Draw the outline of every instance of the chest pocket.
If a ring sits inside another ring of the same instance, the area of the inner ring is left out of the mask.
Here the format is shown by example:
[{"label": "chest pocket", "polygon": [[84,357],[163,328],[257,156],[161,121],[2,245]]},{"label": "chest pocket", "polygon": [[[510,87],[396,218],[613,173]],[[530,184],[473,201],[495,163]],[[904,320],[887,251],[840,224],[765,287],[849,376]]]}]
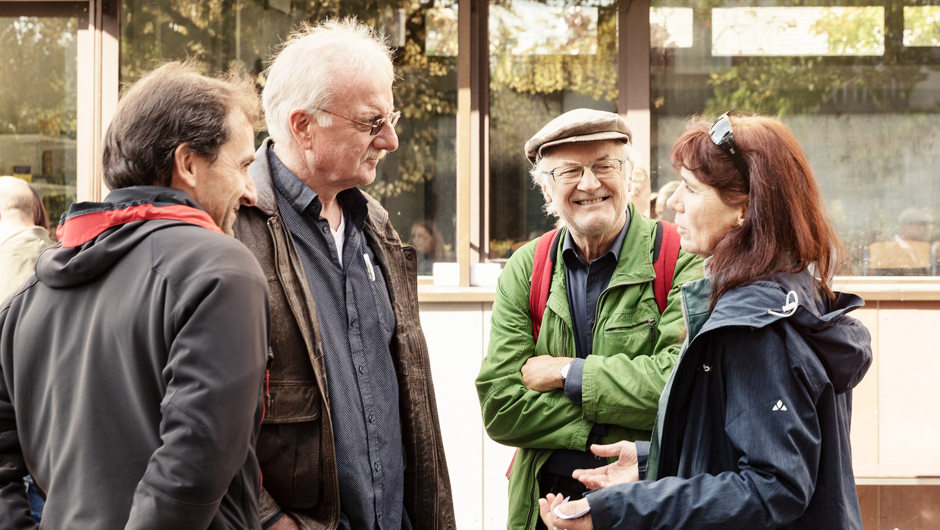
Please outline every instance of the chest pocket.
[{"label": "chest pocket", "polygon": [[606,316],[602,315],[595,328],[594,347],[594,352],[626,353],[633,357],[640,355],[651,355],[658,335],[657,327],[660,317],[657,311],[624,312],[616,312]]}]

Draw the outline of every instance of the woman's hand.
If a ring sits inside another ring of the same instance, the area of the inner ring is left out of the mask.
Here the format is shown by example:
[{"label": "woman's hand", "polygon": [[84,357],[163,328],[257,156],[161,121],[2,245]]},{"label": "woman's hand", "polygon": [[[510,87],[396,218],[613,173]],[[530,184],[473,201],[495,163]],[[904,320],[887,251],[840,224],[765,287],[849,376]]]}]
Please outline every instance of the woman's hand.
[{"label": "woman's hand", "polygon": [[[590,512],[579,518],[571,519],[562,519],[556,516],[553,512],[556,507],[561,506],[565,498],[561,495],[547,494],[546,498],[540,499],[539,504],[540,515],[544,524],[550,529],[593,530],[593,524]],[[580,500],[566,503],[559,509],[566,514],[571,514],[579,512],[589,507],[587,499]]]},{"label": "woman's hand", "polygon": [[619,456],[618,460],[612,464],[594,469],[580,469],[573,472],[572,476],[590,489],[601,488],[617,484],[629,482],[635,482],[639,480],[637,451],[634,442],[622,441],[617,443],[608,445],[599,445],[595,444],[591,446],[591,451],[596,455],[604,457]]}]

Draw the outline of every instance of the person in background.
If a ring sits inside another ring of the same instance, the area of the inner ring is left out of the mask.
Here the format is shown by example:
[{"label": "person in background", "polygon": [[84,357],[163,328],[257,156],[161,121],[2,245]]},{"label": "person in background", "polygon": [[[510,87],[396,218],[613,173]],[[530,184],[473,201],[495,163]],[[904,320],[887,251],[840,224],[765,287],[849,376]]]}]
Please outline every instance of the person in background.
[{"label": "person in background", "polygon": [[269,278],[273,312],[272,354],[268,392],[269,407],[257,445],[264,477],[260,517],[266,528],[396,529],[449,530],[456,526],[448,472],[438,417],[428,350],[419,320],[415,248],[403,247],[385,209],[357,188],[374,182],[378,162],[398,147],[392,85],[395,76],[389,46],[372,29],[354,19],[326,21],[293,34],[270,66],[262,98],[270,137],[262,143],[250,172],[260,195],[257,204],[240,212],[235,234],[254,253]]},{"label": "person in background", "polygon": [[428,220],[424,220],[415,223],[412,227],[411,232],[411,243],[417,251],[418,275],[431,275],[433,271],[433,263],[450,260],[446,250],[444,240],[440,232],[432,221]]},{"label": "person in background", "polygon": [[[564,499],[552,495],[540,500],[540,513],[547,527],[570,529],[650,529],[659,528],[752,530],[763,529],[863,529],[852,464],[850,436],[852,389],[861,381],[873,360],[869,330],[847,313],[864,305],[859,296],[834,292],[829,287],[842,247],[825,210],[817,182],[797,140],[779,120],[760,116],[737,117],[725,114],[712,123],[694,119],[672,149],[671,161],[682,182],[668,202],[676,212],[682,248],[706,258],[706,278],[681,287],[688,334],[678,362],[661,397],[651,444],[626,442],[591,448],[595,454],[620,458],[604,468],[574,471],[573,476],[595,491],[582,500],[562,505]],[[557,518],[555,510],[563,514],[587,513],[572,519]]]},{"label": "person in background", "polygon": [[261,481],[254,445],[264,409],[262,396],[269,332],[266,278],[251,253],[230,235],[236,210],[257,200],[247,169],[254,158],[254,126],[260,111],[253,83],[206,78],[180,63],[169,63],[144,77],[123,94],[104,140],[103,172],[110,192],[103,202],[72,204],[60,228],[60,243],[41,254],[34,275],[0,306],[0,530],[32,527],[23,478],[28,472],[46,496],[42,524],[44,528],[119,529],[258,529],[258,497]]},{"label": "person in background", "polygon": [[668,206],[668,200],[680,185],[682,183],[678,180],[673,180],[663,185],[658,192],[658,198],[655,210],[655,218],[661,220],[672,222],[675,220],[676,212]]},{"label": "person in background", "polygon": [[496,442],[520,448],[512,465],[509,483],[509,528],[539,528],[538,497],[551,493],[578,498],[587,490],[570,476],[574,469],[606,464],[588,451],[588,445],[648,437],[653,425],[658,397],[675,362],[684,329],[678,295],[681,284],[702,277],[701,259],[680,249],[664,310],[660,312],[654,292],[654,243],[658,223],[640,214],[627,195],[635,157],[630,144],[632,133],[619,114],[578,108],[551,120],[525,144],[525,154],[532,165],[531,176],[544,195],[547,211],[565,221],[559,235],[548,297],[537,340],[533,333],[536,324],[530,311],[530,287],[536,243],[531,242],[514,253],[501,274],[493,309],[489,348],[475,383],[487,433]]},{"label": "person in background", "polygon": [[639,161],[635,161],[631,175],[629,191],[630,195],[630,200],[637,208],[639,213],[650,218],[651,208],[651,185],[649,172],[644,164]]},{"label": "person in background", "polygon": [[12,176],[0,176],[0,302],[11,294],[33,273],[36,261],[43,250],[56,242],[49,235],[45,209],[32,188],[26,181]]}]

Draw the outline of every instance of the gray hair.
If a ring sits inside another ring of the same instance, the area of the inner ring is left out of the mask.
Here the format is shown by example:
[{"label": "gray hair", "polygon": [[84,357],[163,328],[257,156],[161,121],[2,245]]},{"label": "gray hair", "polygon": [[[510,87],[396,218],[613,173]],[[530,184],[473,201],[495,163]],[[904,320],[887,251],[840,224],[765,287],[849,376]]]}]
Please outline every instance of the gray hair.
[{"label": "gray hair", "polygon": [[313,115],[322,127],[332,126],[332,116],[316,110],[330,107],[336,95],[342,92],[344,86],[336,86],[335,79],[365,76],[385,76],[391,84],[394,79],[391,49],[386,40],[378,35],[376,31],[353,17],[340,20],[329,19],[314,25],[305,24],[285,42],[266,73],[267,79],[261,96],[269,134],[275,142],[293,142],[289,121],[291,112],[301,109]]},{"label": "gray hair", "polygon": [[2,176],[0,179],[0,215],[8,216],[24,223],[32,224],[32,220],[35,212],[35,205],[34,196],[27,182],[16,177],[8,176]]},{"label": "gray hair", "polygon": [[[542,156],[538,160],[530,169],[530,175],[535,186],[539,188],[544,187],[550,187],[551,185],[549,172],[552,168],[545,167],[545,161],[551,154],[550,149]],[[630,170],[623,171],[623,177],[625,181],[631,178],[632,168],[637,162],[637,157],[632,145],[628,143],[624,142],[622,146],[624,153],[624,160],[630,163]],[[546,201],[542,208],[547,214],[558,217],[558,214],[553,204]],[[602,141],[617,141],[615,140],[599,140]]]}]

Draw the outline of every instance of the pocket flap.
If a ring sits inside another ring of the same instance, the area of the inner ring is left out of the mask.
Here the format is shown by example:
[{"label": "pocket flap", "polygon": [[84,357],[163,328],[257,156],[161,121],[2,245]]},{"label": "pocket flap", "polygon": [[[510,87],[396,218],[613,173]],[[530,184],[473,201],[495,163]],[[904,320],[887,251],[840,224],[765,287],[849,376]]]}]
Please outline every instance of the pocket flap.
[{"label": "pocket flap", "polygon": [[320,397],[318,389],[315,384],[281,384],[271,383],[269,389],[270,394],[269,407],[265,415],[264,423],[290,423],[310,421],[320,418]]}]

